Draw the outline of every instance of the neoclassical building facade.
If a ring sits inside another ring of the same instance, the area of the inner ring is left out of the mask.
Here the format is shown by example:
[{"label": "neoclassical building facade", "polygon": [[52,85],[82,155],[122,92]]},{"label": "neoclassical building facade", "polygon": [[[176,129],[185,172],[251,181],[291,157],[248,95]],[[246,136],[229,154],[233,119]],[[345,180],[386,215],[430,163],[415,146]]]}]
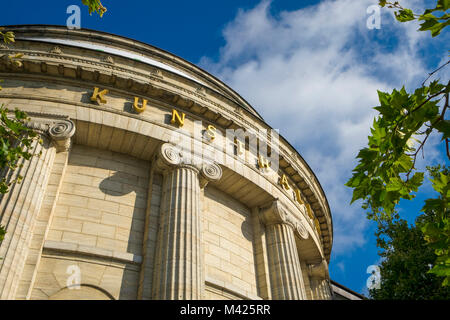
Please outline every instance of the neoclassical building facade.
[{"label": "neoclassical building facade", "polygon": [[[11,191],[0,197],[0,223],[8,231],[0,247],[0,299],[294,299],[303,300],[332,298],[328,268],[333,238],[332,218],[325,194],[312,170],[296,150],[280,135],[269,127],[255,110],[233,90],[211,75],[179,57],[141,42],[101,32],[53,26],[12,26],[7,28],[16,34],[16,43],[0,46],[1,103],[11,110],[15,108],[26,111],[31,118],[27,125],[39,133],[42,143],[36,141],[31,151],[36,155],[15,172],[3,171],[1,177],[11,181],[20,174],[23,182],[11,186]],[[12,63],[8,56],[22,53],[19,64]]]}]

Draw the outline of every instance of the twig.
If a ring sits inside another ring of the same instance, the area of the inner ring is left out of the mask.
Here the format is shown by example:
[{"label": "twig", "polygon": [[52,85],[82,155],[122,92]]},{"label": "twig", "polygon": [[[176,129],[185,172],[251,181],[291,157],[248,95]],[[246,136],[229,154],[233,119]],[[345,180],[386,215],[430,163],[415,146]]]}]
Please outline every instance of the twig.
[{"label": "twig", "polygon": [[409,181],[409,176],[412,171],[414,168],[417,158],[417,156],[420,150],[423,149],[425,143],[430,135],[432,131],[431,129],[427,134],[425,138],[421,143],[419,147],[413,155],[414,159],[411,168],[406,175],[407,179],[406,182]]},{"label": "twig", "polygon": [[[422,107],[428,102],[432,99],[444,93],[445,93],[446,89],[445,89],[441,91],[431,96],[430,96],[423,102],[408,114],[408,115],[416,111]],[[407,115],[404,115],[403,118],[397,121],[396,120],[396,124],[393,130],[394,134],[395,133],[398,127],[398,126]],[[450,84],[450,80],[447,85],[447,88]],[[438,102],[442,99],[441,97]]]},{"label": "twig", "polygon": [[[445,113],[447,108],[448,108],[449,104],[449,93],[446,93],[445,99],[446,97],[444,108],[440,118],[440,120],[444,120]],[[446,140],[446,146],[447,156],[450,160],[449,142],[449,140],[447,137]]]},{"label": "twig", "polygon": [[440,70],[447,65],[450,64],[450,60],[447,61],[447,62],[439,67],[435,70],[433,72],[429,73],[428,77],[422,82],[422,86],[424,86],[427,80],[434,74]]},{"label": "twig", "polygon": [[[405,9],[405,8],[400,5],[398,1],[394,2],[396,3],[389,2],[387,1],[385,5],[389,8],[392,9],[406,10]],[[413,13],[413,17],[414,15],[416,18],[416,19],[421,16],[420,15],[415,13]]]},{"label": "twig", "polygon": [[[422,107],[428,102],[432,99],[444,93],[445,93],[446,89],[443,90],[435,94],[430,96],[423,102],[413,110],[409,113],[412,113],[416,111]],[[447,86],[450,85],[450,80],[448,84],[447,85]]]},{"label": "twig", "polygon": [[450,160],[450,155],[449,144],[449,140],[450,139],[446,138],[446,146],[447,156]]},{"label": "twig", "polygon": [[[413,163],[411,168],[408,172],[406,176],[407,178],[406,182],[407,181],[409,180],[409,176],[412,171],[414,168],[419,151],[422,149],[422,156],[423,154],[423,148],[425,143],[433,130],[432,127],[438,122],[444,120],[444,117],[447,109],[449,105],[449,95],[450,94],[446,93],[445,98],[445,102],[444,107],[438,119],[437,119],[432,123],[431,124],[431,128],[429,129],[425,138],[421,143],[419,147],[416,151],[412,156],[414,157]],[[448,143],[448,139],[446,139],[447,155],[450,158],[449,148]],[[449,83],[450,85],[450,80]]]}]

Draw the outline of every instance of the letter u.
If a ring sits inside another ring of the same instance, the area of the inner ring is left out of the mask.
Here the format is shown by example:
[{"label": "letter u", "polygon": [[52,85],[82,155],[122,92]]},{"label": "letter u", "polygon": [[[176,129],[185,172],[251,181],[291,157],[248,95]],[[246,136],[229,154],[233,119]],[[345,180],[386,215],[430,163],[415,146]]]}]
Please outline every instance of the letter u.
[{"label": "letter u", "polygon": [[143,99],[141,108],[140,106],[139,108],[139,98],[137,97],[135,97],[133,106],[135,111],[139,113],[141,113],[146,109],[147,103],[148,101],[145,99]]}]

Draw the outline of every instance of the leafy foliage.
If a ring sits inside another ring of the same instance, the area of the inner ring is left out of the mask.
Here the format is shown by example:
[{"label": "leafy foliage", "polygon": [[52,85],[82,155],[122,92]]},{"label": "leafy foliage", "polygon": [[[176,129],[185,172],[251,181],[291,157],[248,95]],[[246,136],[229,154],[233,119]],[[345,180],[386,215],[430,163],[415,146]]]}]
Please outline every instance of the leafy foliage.
[{"label": "leafy foliage", "polygon": [[434,199],[427,199],[423,208],[422,211],[427,212],[433,212],[435,218],[431,221],[421,224],[421,230],[424,234],[424,238],[432,249],[433,249],[437,257],[433,267],[430,272],[442,277],[444,277],[443,285],[450,286],[450,210],[449,206],[450,190],[450,170],[445,167],[442,170],[440,166],[429,169],[432,177],[431,181],[434,189],[439,195],[439,197]]},{"label": "leafy foliage", "polygon": [[[0,108],[0,172],[3,176],[0,180],[0,195],[5,194],[9,191],[9,187],[15,183],[20,183],[23,177],[18,175],[16,179],[8,181],[4,176],[8,169],[13,170],[17,169],[19,161],[22,158],[29,160],[33,154],[30,151],[33,140],[37,138],[37,134],[31,129],[26,127],[25,123],[28,119],[26,113],[16,109],[12,118],[8,116],[9,110],[2,104]],[[0,28],[0,34],[3,38],[4,43],[11,43],[15,41],[13,32],[1,32],[5,29]],[[16,54],[7,56],[10,62],[20,66],[22,54]],[[5,231],[4,227],[0,225],[0,243],[4,239]]]},{"label": "leafy foliage", "polygon": [[[352,203],[360,198],[366,200],[363,205],[363,209],[370,209],[369,217],[376,220],[390,218],[394,213],[395,206],[402,199],[412,200],[415,196],[411,193],[416,191],[423,182],[424,172],[416,172],[415,164],[418,153],[423,147],[427,139],[434,130],[442,133],[442,139],[449,139],[450,122],[443,118],[448,105],[449,84],[443,85],[434,80],[430,85],[416,89],[414,93],[410,94],[403,88],[399,91],[395,89],[390,93],[378,91],[380,106],[374,107],[380,114],[373,122],[372,134],[369,138],[368,147],[361,150],[357,156],[359,164],[353,171],[353,177],[345,184],[354,189]],[[442,95],[447,97],[445,106],[440,108],[438,104]],[[415,141],[419,141],[419,147],[414,147]],[[421,143],[416,137],[424,136]]]},{"label": "leafy foliage", "polygon": [[[401,199],[412,200],[423,183],[425,172],[419,171],[415,166],[417,157],[421,151],[424,157],[424,146],[432,132],[437,133],[442,137],[441,141],[450,160],[449,140],[450,136],[450,121],[446,116],[449,105],[450,81],[442,82],[436,79],[425,84],[437,71],[448,65],[450,61],[431,73],[421,86],[412,92],[407,92],[404,87],[400,90],[394,89],[391,93],[378,91],[380,105],[374,108],[379,114],[374,120],[368,140],[368,146],[360,151],[357,156],[359,162],[353,171],[353,175],[345,185],[354,189],[351,203],[362,198],[362,207],[368,211],[368,218],[377,221],[379,226],[379,233],[387,234],[392,240],[398,236],[394,232],[407,232],[395,208]],[[450,229],[448,201],[450,195],[449,186],[450,177],[446,168],[438,166],[429,169],[433,186],[439,197],[435,199],[426,199],[422,212],[433,212],[435,219],[427,222],[420,226],[424,243],[428,248],[433,250],[436,258],[430,271],[441,278],[443,286],[450,286],[450,264],[449,249]],[[379,5],[396,9],[395,16],[398,21],[403,22],[417,20],[422,22],[419,31],[430,31],[434,38],[449,24],[449,14],[445,12],[450,8],[450,0],[438,0],[435,8],[425,10],[423,14],[416,14],[412,10],[401,7],[398,2],[379,1]]]},{"label": "leafy foliage", "polygon": [[0,243],[3,241],[5,234],[6,233],[4,228],[2,227],[0,227]]},{"label": "leafy foliage", "polygon": [[3,42],[6,44],[13,42],[15,42],[15,40],[14,33],[9,31],[7,32],[2,32],[6,29],[2,27],[0,27],[0,35],[3,39]]},{"label": "leafy foliage", "polygon": [[88,6],[89,10],[89,14],[91,14],[94,12],[96,12],[101,18],[103,15],[107,10],[102,4],[100,0],[82,0],[82,3],[87,6]]},{"label": "leafy foliage", "polygon": [[[14,111],[14,118],[8,116],[8,109],[1,105],[0,108],[0,169],[3,173],[8,169],[13,170],[17,170],[19,161],[22,158],[29,160],[32,156],[31,150],[32,144],[37,137],[37,133],[30,128],[26,127],[25,123],[28,119],[26,113],[17,109]],[[8,183],[4,177],[0,181],[0,194],[4,194],[8,192],[10,186],[14,183],[19,182],[24,178],[19,175],[17,179]]]},{"label": "leafy foliage", "polygon": [[[32,157],[31,149],[33,141],[37,138],[37,133],[26,126],[26,121],[28,121],[28,117],[26,113],[17,109],[13,112],[13,117],[9,116],[8,117],[9,111],[3,104],[0,107],[0,173],[2,177],[0,180],[0,195],[5,194],[9,191],[10,186],[16,183],[20,183],[23,178],[22,176],[18,175],[16,179],[7,181],[4,176],[8,170],[16,170],[19,166],[18,164],[22,158],[28,160]],[[20,54],[8,56],[9,60],[19,66],[21,64],[20,60],[21,56]],[[0,244],[4,238],[5,232],[4,227],[0,225]],[[14,40],[14,34],[12,36],[12,43]]]},{"label": "leafy foliage", "polygon": [[435,275],[429,272],[431,266],[437,258],[433,248],[430,247],[424,239],[420,226],[424,223],[432,223],[436,218],[432,211],[428,211],[428,214],[419,217],[415,226],[409,226],[405,220],[383,221],[379,223],[377,235],[377,245],[381,250],[380,255],[383,259],[380,265],[380,272],[381,280],[379,288],[369,290],[370,295],[373,299],[382,300],[382,299],[421,300],[450,299],[450,287],[445,287],[441,286],[441,279]]},{"label": "leafy foliage", "polygon": [[[435,8],[430,9],[426,9],[423,14],[419,15],[414,13],[411,9],[406,9],[401,6],[397,0],[394,3],[383,0],[379,1],[379,2],[379,6],[399,9],[395,14],[396,19],[400,22],[405,22],[415,20],[422,21],[419,31],[430,31],[432,36],[434,37],[440,34],[440,33],[446,26],[450,25],[450,14],[445,12],[450,8],[450,0],[438,0]],[[438,13],[438,15],[432,14],[434,13]]]}]

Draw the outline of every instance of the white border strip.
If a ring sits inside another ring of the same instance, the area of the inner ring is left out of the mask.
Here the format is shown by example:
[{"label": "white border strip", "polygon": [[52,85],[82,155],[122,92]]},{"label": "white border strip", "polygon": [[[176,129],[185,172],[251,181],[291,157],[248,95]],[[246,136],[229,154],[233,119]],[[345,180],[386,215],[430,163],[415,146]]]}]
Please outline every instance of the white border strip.
[{"label": "white border strip", "polygon": [[87,49],[99,51],[131,59],[163,69],[179,75],[201,84],[205,85],[204,83],[197,79],[173,67],[160,62],[150,58],[131,52],[102,45],[92,43],[92,42],[63,39],[32,37],[18,37],[15,39],[22,40],[31,40],[51,43],[74,46]]}]

